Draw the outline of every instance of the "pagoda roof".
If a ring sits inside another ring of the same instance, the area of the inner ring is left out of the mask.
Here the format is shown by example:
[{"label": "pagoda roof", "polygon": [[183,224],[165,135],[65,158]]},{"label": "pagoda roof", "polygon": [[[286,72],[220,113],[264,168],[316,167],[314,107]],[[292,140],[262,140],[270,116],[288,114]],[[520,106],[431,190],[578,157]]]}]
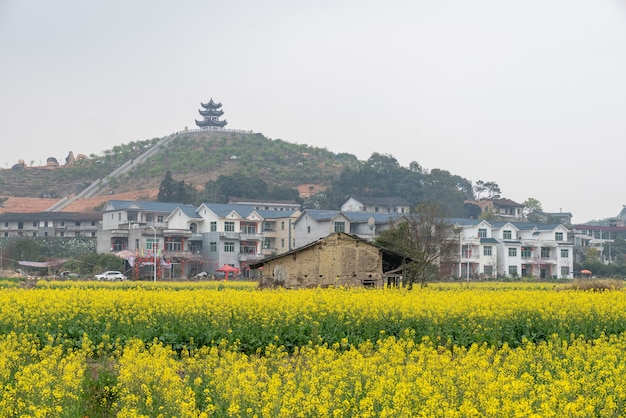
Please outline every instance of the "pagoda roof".
[{"label": "pagoda roof", "polygon": [[221,110],[208,109],[206,110],[199,110],[200,115],[207,117],[212,117],[210,116],[218,117],[223,115],[225,111]]},{"label": "pagoda roof", "polygon": [[219,127],[224,127],[227,123],[226,119],[222,121],[216,120],[206,119],[202,121],[195,120],[196,125],[199,127],[214,127],[212,126]]},{"label": "pagoda roof", "polygon": [[207,103],[201,103],[201,106],[206,109],[219,109],[222,105],[222,103],[215,103],[211,98],[209,102]]}]

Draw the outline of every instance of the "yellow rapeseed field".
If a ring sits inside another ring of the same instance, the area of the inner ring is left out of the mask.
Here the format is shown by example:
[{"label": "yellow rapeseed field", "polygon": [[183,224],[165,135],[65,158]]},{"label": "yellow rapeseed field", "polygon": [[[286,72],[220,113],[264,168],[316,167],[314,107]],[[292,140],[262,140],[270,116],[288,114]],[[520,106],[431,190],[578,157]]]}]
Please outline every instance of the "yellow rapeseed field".
[{"label": "yellow rapeseed field", "polygon": [[35,289],[0,288],[0,417],[175,417],[471,417],[621,416],[626,413],[626,293],[620,290],[597,292],[560,289],[550,285],[503,284],[430,286],[424,289],[360,289],[256,290],[253,284],[231,283],[212,284],[122,283],[112,284],[43,282]]}]

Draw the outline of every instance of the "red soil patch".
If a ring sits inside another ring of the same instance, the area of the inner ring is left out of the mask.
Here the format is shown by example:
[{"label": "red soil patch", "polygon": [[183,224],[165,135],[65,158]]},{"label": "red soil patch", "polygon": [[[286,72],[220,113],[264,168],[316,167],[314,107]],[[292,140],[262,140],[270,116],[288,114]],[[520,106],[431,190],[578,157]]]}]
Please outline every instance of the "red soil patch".
[{"label": "red soil patch", "polygon": [[158,189],[147,189],[143,190],[132,191],[116,194],[112,194],[83,199],[80,199],[72,203],[62,210],[62,212],[92,212],[96,211],[96,208],[100,209],[104,203],[110,200],[127,200],[132,201],[136,200],[151,201],[156,201],[158,194]]},{"label": "red soil patch", "polygon": [[8,212],[17,213],[32,213],[44,211],[58,201],[58,199],[42,198],[13,197],[8,197],[7,199],[0,208],[0,213]]},{"label": "red soil patch", "polygon": [[[72,203],[62,210],[62,212],[95,212],[96,208],[100,209],[103,204],[109,200],[137,200],[156,201],[158,194],[158,189],[148,189],[93,197],[92,198],[80,199]],[[8,197],[0,209],[0,213],[10,212],[13,213],[29,213],[42,212],[56,203],[59,199],[39,198],[13,197]]]}]

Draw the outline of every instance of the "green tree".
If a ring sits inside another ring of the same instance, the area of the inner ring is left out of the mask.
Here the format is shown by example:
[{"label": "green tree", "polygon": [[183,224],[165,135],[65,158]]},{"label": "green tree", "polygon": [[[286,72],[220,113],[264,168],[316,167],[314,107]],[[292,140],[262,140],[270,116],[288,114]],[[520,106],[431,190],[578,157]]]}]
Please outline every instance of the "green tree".
[{"label": "green tree", "polygon": [[458,243],[455,239],[454,226],[447,222],[439,205],[435,203],[428,203],[417,206],[416,213],[402,218],[397,221],[388,229],[382,232],[376,240],[377,244],[383,247],[396,252],[407,258],[403,266],[403,275],[410,290],[416,282],[425,287],[429,272],[435,272],[440,261],[454,253],[458,248]]},{"label": "green tree", "polygon": [[157,198],[158,201],[165,202],[174,202],[174,195],[176,194],[177,182],[173,179],[171,171],[168,170],[166,173],[164,178],[161,183],[159,187],[159,192]]},{"label": "green tree", "polygon": [[478,180],[474,186],[473,189],[476,199],[486,198],[489,199],[497,199],[501,197],[501,191],[499,185],[493,181],[488,181]]}]

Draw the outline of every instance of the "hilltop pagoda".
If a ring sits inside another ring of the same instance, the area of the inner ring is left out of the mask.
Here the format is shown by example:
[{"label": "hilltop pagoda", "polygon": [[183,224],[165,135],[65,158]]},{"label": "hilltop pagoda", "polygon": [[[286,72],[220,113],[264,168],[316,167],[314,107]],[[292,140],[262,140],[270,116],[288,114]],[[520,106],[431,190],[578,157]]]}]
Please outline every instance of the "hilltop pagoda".
[{"label": "hilltop pagoda", "polygon": [[211,97],[209,103],[201,103],[202,109],[199,110],[200,115],[204,117],[204,120],[201,121],[195,120],[196,126],[203,128],[211,128],[215,127],[222,128],[227,124],[227,120],[218,120],[223,115],[222,104],[220,103],[215,103]]}]

